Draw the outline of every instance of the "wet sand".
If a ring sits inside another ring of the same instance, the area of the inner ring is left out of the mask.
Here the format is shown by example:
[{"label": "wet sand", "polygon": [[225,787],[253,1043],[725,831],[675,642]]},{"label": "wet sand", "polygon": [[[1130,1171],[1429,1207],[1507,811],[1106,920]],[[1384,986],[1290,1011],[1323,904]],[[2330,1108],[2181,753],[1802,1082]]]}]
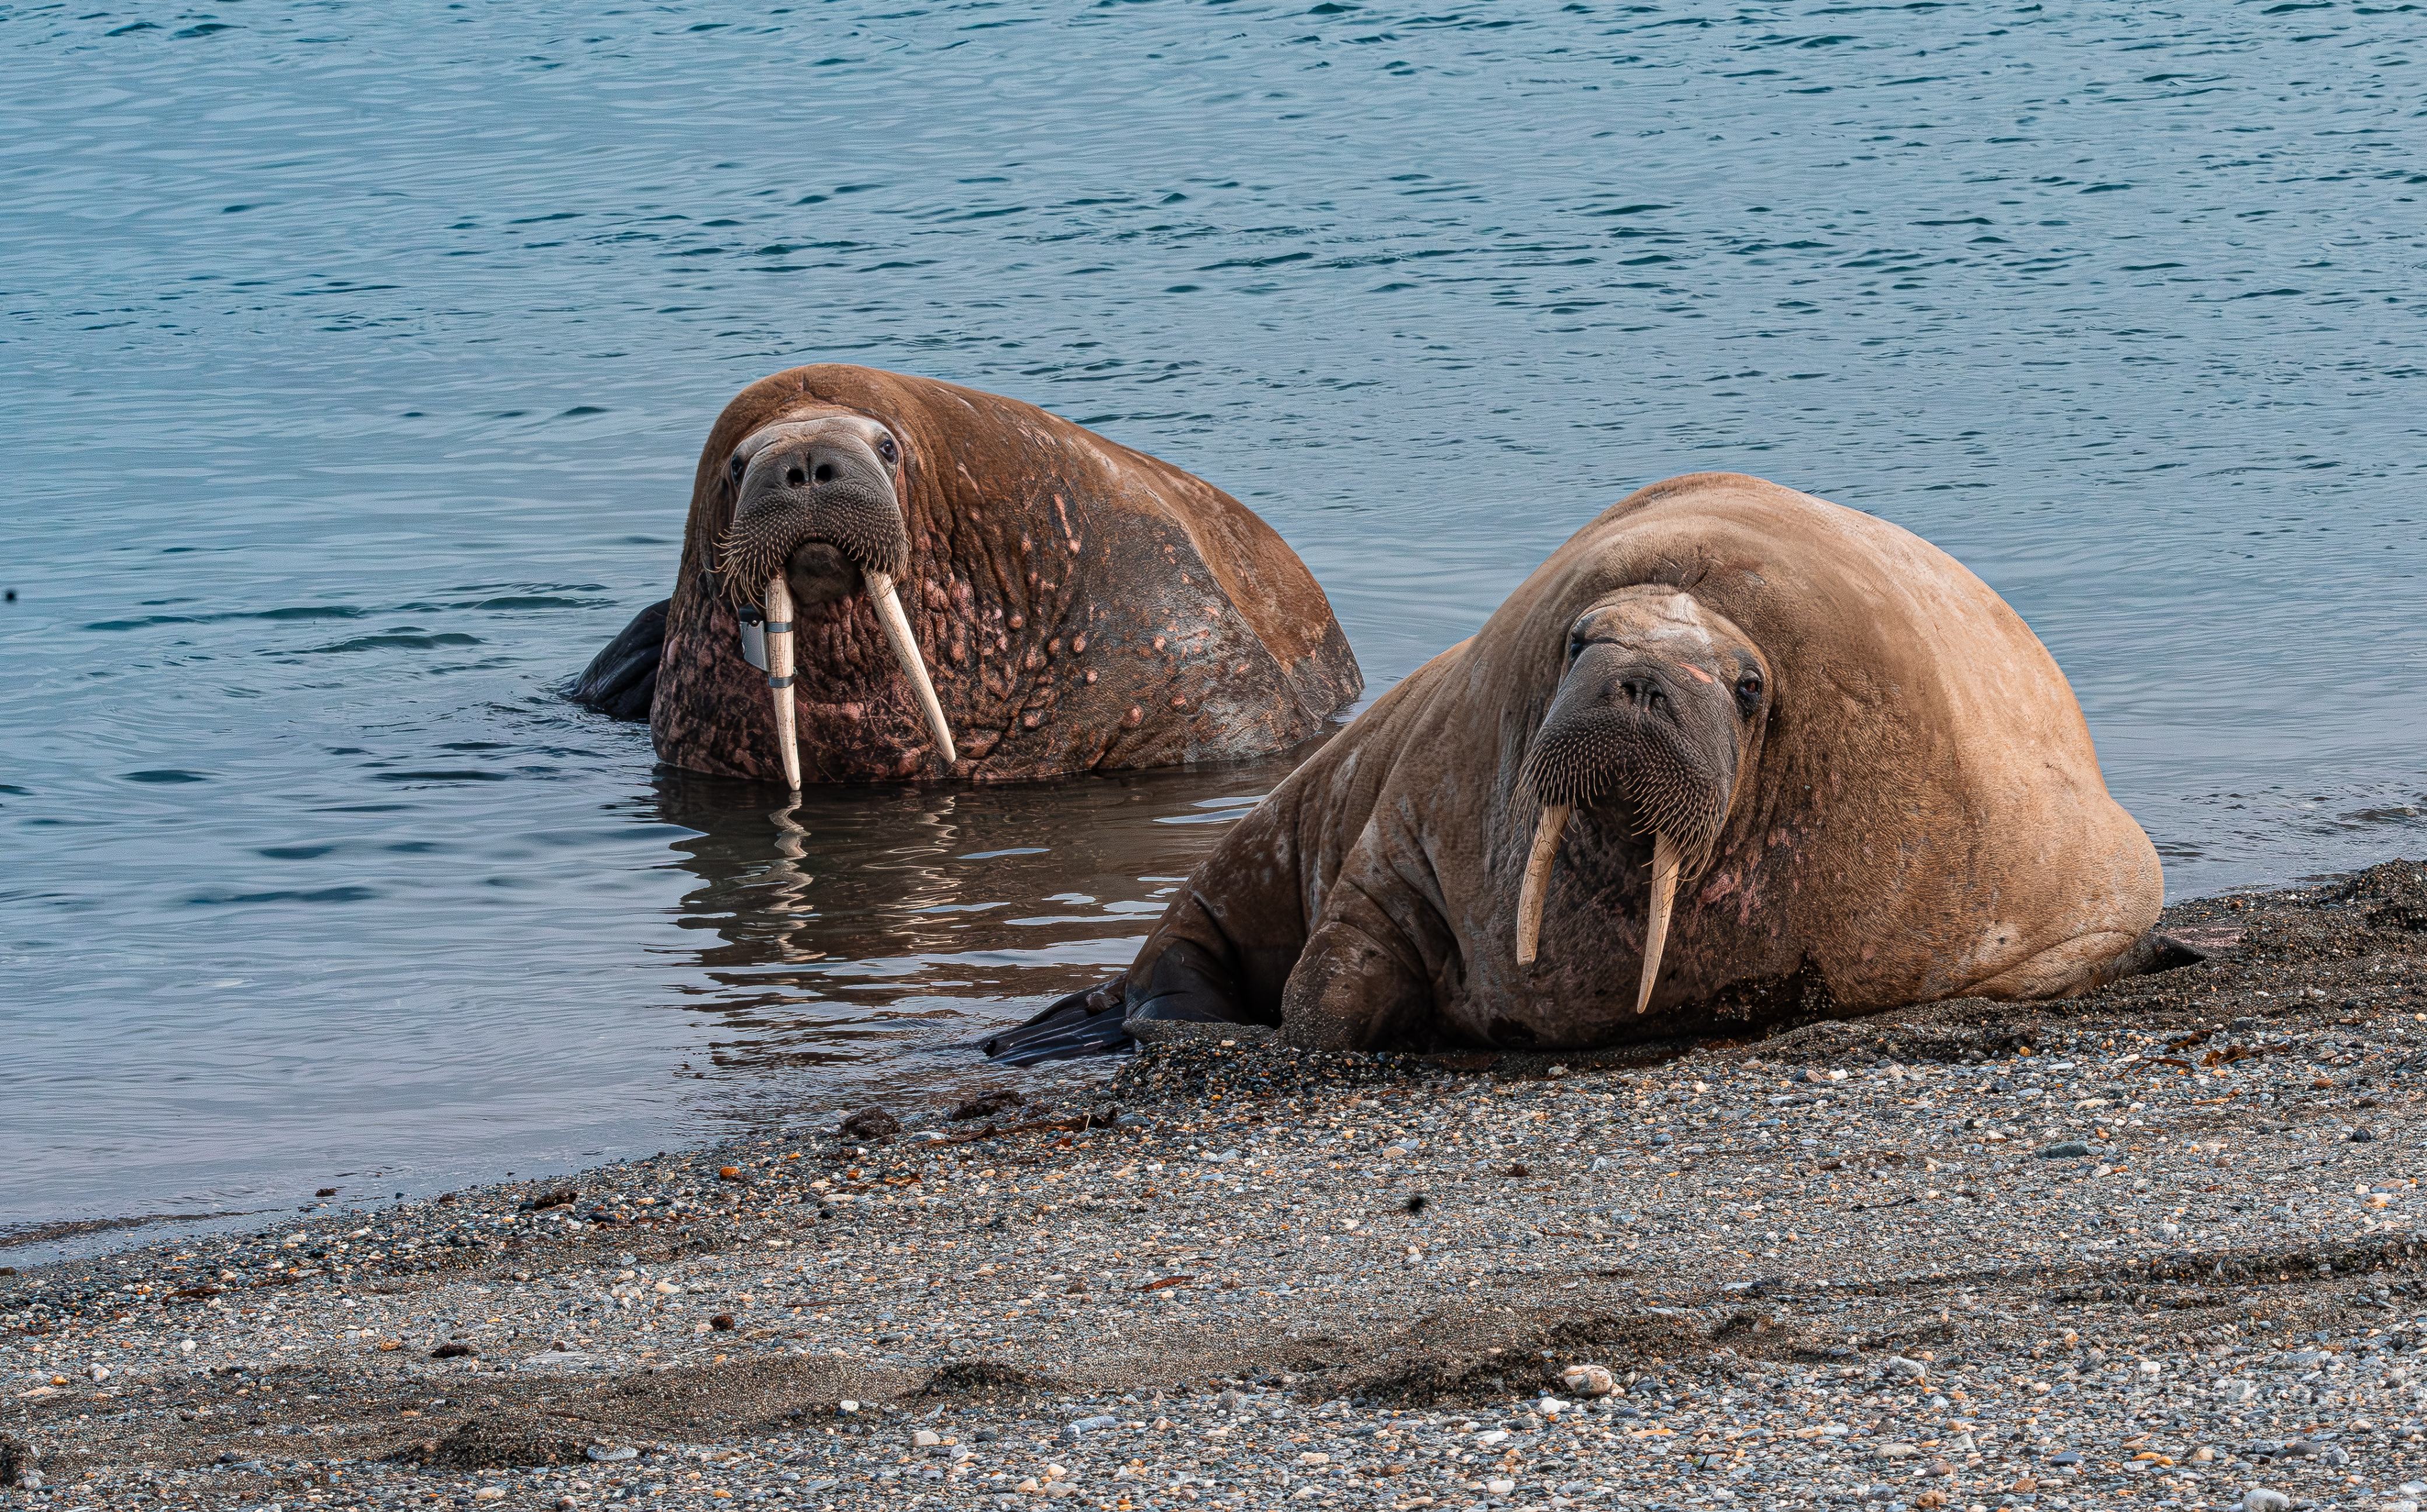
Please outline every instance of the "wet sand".
[{"label": "wet sand", "polygon": [[900,1105],[892,1134],[805,1128],[714,1148],[0,1276],[0,1456],[1,1502],[40,1507],[779,1505],[1389,1506],[2230,1507],[2256,1488],[2311,1506],[2399,1507],[2427,1480],[2427,869],[2398,862],[2318,886],[2177,905],[2167,926],[2215,951],[2207,962],[2061,1004],[1946,1003],[1652,1057],[1356,1056],[1291,1052],[1248,1031],[1181,1033],[1124,1061],[1062,1066],[1024,1104],[972,1117]]}]

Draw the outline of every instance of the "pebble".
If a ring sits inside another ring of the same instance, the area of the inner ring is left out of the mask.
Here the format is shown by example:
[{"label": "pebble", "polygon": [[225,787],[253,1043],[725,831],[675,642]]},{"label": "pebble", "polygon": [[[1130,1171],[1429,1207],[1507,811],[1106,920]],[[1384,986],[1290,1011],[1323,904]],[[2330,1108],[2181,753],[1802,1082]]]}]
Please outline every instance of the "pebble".
[{"label": "pebble", "polygon": [[2290,1505],[2290,1499],[2286,1494],[2270,1488],[2254,1487],[2244,1490],[2240,1504],[2243,1512],[2286,1512]]},{"label": "pebble", "polygon": [[2091,1146],[2083,1141],[2071,1140],[2049,1145],[2041,1148],[2038,1153],[2042,1158],[2056,1159],[2088,1158],[2093,1152]]},{"label": "pebble", "polygon": [[1601,1397],[1609,1395],[1614,1388],[1614,1379],[1609,1370],[1600,1364],[1580,1364],[1568,1367],[1561,1374],[1561,1384],[1565,1389],[1581,1396]]}]

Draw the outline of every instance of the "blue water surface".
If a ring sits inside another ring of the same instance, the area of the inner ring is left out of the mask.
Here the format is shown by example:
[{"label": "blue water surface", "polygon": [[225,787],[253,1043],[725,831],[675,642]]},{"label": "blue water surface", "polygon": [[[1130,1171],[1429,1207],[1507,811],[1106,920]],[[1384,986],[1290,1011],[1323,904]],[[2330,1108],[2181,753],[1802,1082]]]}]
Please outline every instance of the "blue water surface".
[{"label": "blue water surface", "polygon": [[2075,681],[2116,793],[2156,836],[2178,897],[2427,850],[2427,687],[2418,619],[2427,554],[2427,16],[2419,5],[1276,4],[376,5],[264,0],[182,8],[0,4],[0,1224],[263,1208],[326,1184],[381,1195],[697,1138],[786,1111],[933,1094],[968,1072],[954,1044],[1124,960],[1166,889],[1279,769],[1246,768],[1005,791],[821,795],[779,817],[762,791],[654,774],[644,732],[578,713],[550,690],[670,581],[691,472],[709,418],[739,384],[803,360],[866,361],[1022,396],[1208,476],[1266,514],[1325,581],[1377,691],[1473,626],[1572,528],[1631,487],[1685,469],[1744,468],[1886,515],[1946,546],[2024,612]]}]

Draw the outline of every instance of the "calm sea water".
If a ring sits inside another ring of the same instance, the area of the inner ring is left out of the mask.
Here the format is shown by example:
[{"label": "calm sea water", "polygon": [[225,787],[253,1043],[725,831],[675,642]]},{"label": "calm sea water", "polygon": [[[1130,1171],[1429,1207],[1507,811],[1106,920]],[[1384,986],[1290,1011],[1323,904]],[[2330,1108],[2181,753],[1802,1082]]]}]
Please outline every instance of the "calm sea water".
[{"label": "calm sea water", "polygon": [[1688,468],[1740,467],[1882,513],[1946,545],[2021,609],[2074,678],[2117,793],[2157,837],[2177,897],[2427,851],[2427,20],[2419,5],[1478,5],[1185,3],[424,8],[263,0],[181,9],[0,5],[0,579],[19,596],[0,609],[0,1224],[265,1208],[332,1183],[362,1196],[562,1165],[968,1076],[957,1043],[1123,961],[1169,886],[1279,768],[1182,772],[1018,790],[818,794],[787,818],[763,792],[653,773],[645,734],[566,707],[549,691],[670,581],[692,464],[710,416],[741,382],[807,359],[863,360],[1023,396],[1207,475],[1265,513],[1326,582],[1377,691],[1473,626],[1572,527],[1633,486]]}]

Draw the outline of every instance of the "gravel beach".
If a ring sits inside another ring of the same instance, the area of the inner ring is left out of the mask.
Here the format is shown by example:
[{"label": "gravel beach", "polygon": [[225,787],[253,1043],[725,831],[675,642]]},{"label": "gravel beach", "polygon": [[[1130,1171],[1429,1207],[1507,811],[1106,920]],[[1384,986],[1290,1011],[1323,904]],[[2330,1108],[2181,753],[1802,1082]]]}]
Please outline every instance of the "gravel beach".
[{"label": "gravel beach", "polygon": [[1289,1051],[1253,1030],[1176,1031],[1132,1056],[1006,1079],[992,1105],[910,1107],[716,1147],[387,1207],[328,1207],[259,1235],[195,1239],[0,1277],[0,1504],[35,1507],[804,1506],[1360,1507],[2418,1507],[2427,1470],[2427,868],[2400,861],[2328,884],[2179,904],[2166,922],[2211,958],[2058,1005],[1964,1001],[1617,1056],[1356,1056]]}]

